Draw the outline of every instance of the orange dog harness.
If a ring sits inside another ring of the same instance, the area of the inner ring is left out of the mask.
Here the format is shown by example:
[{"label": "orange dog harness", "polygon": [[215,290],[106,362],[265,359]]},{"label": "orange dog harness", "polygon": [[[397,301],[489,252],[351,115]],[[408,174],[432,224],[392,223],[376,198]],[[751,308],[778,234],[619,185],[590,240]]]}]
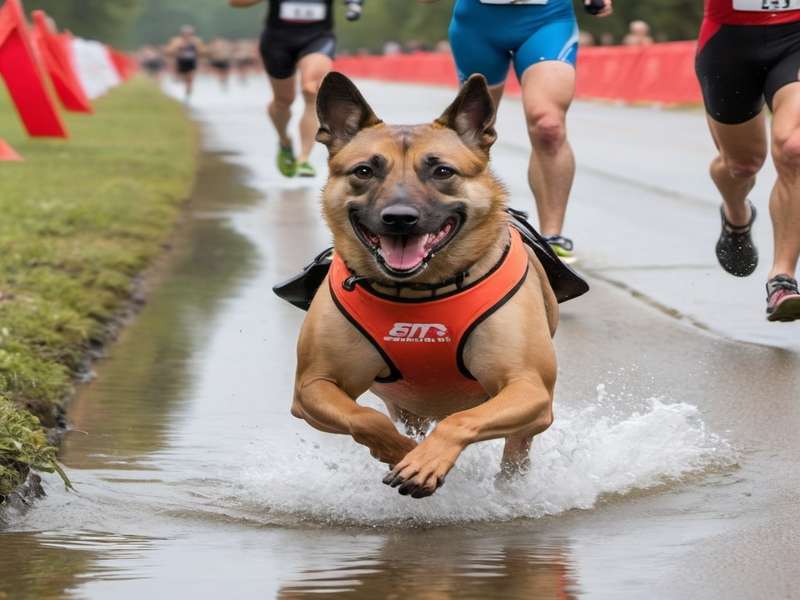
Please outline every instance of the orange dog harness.
[{"label": "orange dog harness", "polygon": [[329,273],[330,292],[335,304],[347,319],[367,338],[382,356],[390,370],[389,377],[376,379],[376,392],[384,391],[395,397],[418,398],[420,389],[428,393],[445,392],[485,393],[464,364],[463,351],[470,334],[483,321],[515,295],[526,279],[528,268],[528,255],[518,230],[509,227],[511,242],[498,264],[484,276],[451,292],[430,298],[399,298],[383,294],[366,282],[349,283],[353,274],[338,255],[334,255]]}]

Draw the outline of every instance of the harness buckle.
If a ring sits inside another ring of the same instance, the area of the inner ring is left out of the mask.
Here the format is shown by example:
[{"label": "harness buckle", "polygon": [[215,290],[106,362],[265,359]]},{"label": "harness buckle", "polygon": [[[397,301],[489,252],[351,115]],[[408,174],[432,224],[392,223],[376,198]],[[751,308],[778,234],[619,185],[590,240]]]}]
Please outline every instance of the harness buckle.
[{"label": "harness buckle", "polygon": [[356,286],[360,280],[363,280],[367,278],[361,276],[355,275],[351,275],[342,282],[342,286],[344,290],[350,292],[354,291]]}]

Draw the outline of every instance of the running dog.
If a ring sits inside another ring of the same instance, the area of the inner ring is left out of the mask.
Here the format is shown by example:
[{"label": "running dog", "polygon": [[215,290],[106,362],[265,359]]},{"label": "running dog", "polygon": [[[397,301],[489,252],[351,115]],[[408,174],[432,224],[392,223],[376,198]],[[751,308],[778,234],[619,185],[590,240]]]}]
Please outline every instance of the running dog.
[{"label": "running dog", "polygon": [[[472,76],[440,117],[428,125],[390,126],[379,120],[353,83],[339,72],[327,75],[319,91],[317,107],[320,124],[317,140],[328,148],[330,175],[323,192],[323,212],[334,238],[334,253],[327,276],[313,298],[299,338],[298,359],[292,414],[320,431],[349,435],[391,469],[382,482],[416,498],[432,495],[441,485],[467,445],[485,440],[505,438],[501,477],[527,469],[532,438],[552,425],[556,361],[552,339],[558,320],[558,303],[545,268],[512,223],[503,186],[489,169],[489,151],[495,140],[495,109],[483,76]],[[389,415],[358,404],[356,399],[369,389],[384,401]],[[430,431],[420,443],[398,431],[392,420],[404,423],[408,434]]]}]

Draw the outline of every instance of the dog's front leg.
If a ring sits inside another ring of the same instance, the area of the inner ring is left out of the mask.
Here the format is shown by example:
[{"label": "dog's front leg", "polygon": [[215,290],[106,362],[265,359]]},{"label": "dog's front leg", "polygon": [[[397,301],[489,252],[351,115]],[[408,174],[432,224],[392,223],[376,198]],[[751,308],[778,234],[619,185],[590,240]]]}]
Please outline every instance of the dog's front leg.
[{"label": "dog's front leg", "polygon": [[419,498],[431,495],[444,483],[445,476],[452,468],[463,449],[471,443],[503,437],[521,442],[516,448],[510,448],[504,457],[504,467],[512,464],[505,462],[506,457],[519,464],[530,445],[523,442],[548,428],[552,422],[552,386],[554,379],[545,383],[537,372],[513,379],[493,397],[477,407],[454,414],[442,420],[430,435],[398,463],[384,478],[384,483],[398,488],[401,494]]},{"label": "dog's front leg", "polygon": [[357,442],[368,447],[373,456],[384,463],[395,465],[416,445],[414,441],[402,435],[387,416],[373,409],[359,405],[355,400],[367,391],[386,366],[382,358],[371,345],[339,312],[327,291],[327,283],[323,285],[313,302],[303,326],[298,343],[298,361],[291,412],[295,416],[303,419],[314,428],[329,433],[349,435]]},{"label": "dog's front leg", "polygon": [[360,405],[331,379],[318,377],[310,380],[300,380],[297,385],[292,410],[293,415],[304,420],[313,427],[324,432],[349,435],[358,443],[368,447],[372,456],[389,465],[395,465],[411,450],[416,446],[415,442],[399,433],[390,419],[385,415],[371,408]]}]

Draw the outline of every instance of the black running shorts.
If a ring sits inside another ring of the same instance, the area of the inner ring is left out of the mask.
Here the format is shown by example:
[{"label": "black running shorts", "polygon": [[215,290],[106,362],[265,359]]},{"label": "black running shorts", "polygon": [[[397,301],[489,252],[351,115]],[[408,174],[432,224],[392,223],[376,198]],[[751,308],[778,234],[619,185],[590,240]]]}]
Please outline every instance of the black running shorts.
[{"label": "black running shorts", "polygon": [[210,64],[214,69],[222,71],[226,71],[231,68],[231,64],[230,60],[226,59],[219,60],[210,60]]},{"label": "black running shorts", "polygon": [[154,58],[142,61],[141,65],[144,70],[149,74],[154,75],[159,73],[164,67],[164,61],[159,58]]},{"label": "black running shorts", "polygon": [[196,58],[178,58],[176,61],[177,72],[181,74],[186,74],[194,72],[197,68],[197,62]]},{"label": "black running shorts", "polygon": [[771,110],[773,99],[779,89],[800,79],[800,22],[775,25],[718,25],[707,22],[703,25],[696,62],[696,71],[702,91],[707,113],[713,120],[725,124],[740,124],[757,116],[762,111],[765,101]]},{"label": "black running shorts", "polygon": [[309,54],[316,53],[325,54],[331,58],[335,56],[336,39],[332,31],[328,29],[312,29],[308,31],[302,31],[295,29],[282,30],[266,29],[261,36],[260,51],[268,76],[278,79],[287,79],[295,74],[297,64],[301,58]]}]

